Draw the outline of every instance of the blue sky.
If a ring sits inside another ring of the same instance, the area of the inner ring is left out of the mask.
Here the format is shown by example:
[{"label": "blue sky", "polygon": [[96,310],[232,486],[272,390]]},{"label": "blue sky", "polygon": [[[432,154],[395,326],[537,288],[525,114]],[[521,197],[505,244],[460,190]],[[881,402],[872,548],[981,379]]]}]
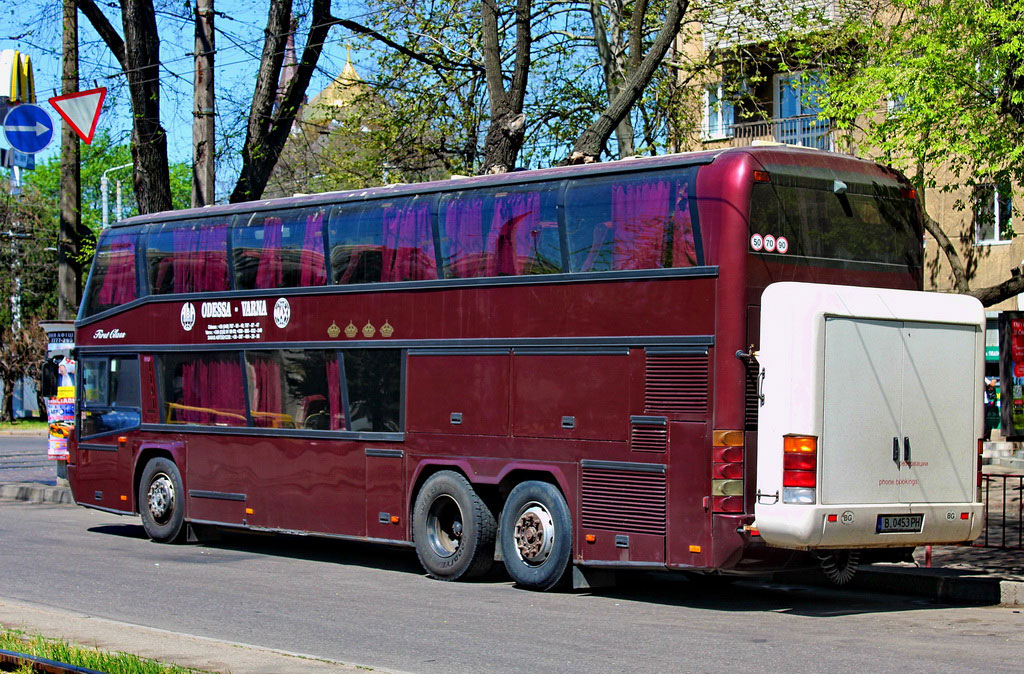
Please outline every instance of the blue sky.
[{"label": "blue sky", "polygon": [[[225,15],[216,17],[215,83],[217,90],[217,122],[218,144],[223,143],[223,134],[234,134],[238,148],[244,138],[245,124],[262,47],[267,2],[258,0],[216,0],[215,9]],[[161,39],[161,121],[169,136],[169,157],[172,162],[191,162],[192,82],[194,27],[191,22],[171,15],[182,13],[183,2],[162,4],[157,0],[158,9],[165,7],[158,20]],[[60,3],[54,0],[29,0],[0,7],[0,49],[17,49],[32,56],[38,103],[49,112],[55,124],[62,121],[46,100],[60,92]],[[108,96],[96,131],[107,130],[113,138],[127,143],[130,137],[131,118],[124,78],[116,61],[80,12],[80,88],[108,87]],[[320,68],[308,89],[311,96],[327,85],[344,67],[349,36],[336,27],[330,33],[330,40],[320,60]],[[218,168],[218,195],[229,191],[238,173],[231,160]],[[42,161],[56,155],[59,150],[59,138],[36,157]],[[353,61],[361,75],[368,69],[353,51]],[[120,30],[120,14],[108,14],[113,24]],[[309,3],[296,0],[296,12]],[[346,16],[359,20],[358,13],[349,11]],[[0,146],[8,146],[0,133]],[[98,3],[105,11],[113,12],[102,3]]]}]

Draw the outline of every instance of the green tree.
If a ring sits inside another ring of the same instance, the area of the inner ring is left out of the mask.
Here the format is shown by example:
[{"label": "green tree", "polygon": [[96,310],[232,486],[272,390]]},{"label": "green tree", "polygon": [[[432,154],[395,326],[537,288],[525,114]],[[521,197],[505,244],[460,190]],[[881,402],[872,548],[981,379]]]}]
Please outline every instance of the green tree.
[{"label": "green tree", "polygon": [[[799,45],[803,63],[824,69],[826,83],[820,99],[822,114],[839,127],[854,130],[859,151],[877,157],[906,171],[922,190],[938,186],[951,191],[986,183],[1024,185],[1024,0],[946,0],[921,3],[914,0],[892,0],[886,5]],[[971,289],[969,275],[955,246],[932,218],[926,216],[926,229],[934,235],[951,266],[956,291],[976,296],[987,306],[1024,292],[1024,276],[1014,276],[993,287]]]}]

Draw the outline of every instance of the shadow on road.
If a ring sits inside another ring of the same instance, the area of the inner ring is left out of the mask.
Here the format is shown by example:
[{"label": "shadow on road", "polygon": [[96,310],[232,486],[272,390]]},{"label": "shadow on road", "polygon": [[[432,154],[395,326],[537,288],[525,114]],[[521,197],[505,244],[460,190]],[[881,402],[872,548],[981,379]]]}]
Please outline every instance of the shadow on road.
[{"label": "shadow on road", "polygon": [[[791,582],[774,582],[769,578],[737,578],[665,571],[631,571],[617,573],[615,587],[573,592],[579,600],[601,599],[722,612],[771,612],[821,618],[943,608],[950,605],[908,596],[877,594],[863,591]],[[222,531],[200,531],[204,538],[197,545],[213,549],[399,572],[428,580],[411,547],[274,533]],[[147,539],[142,525],[99,525],[88,529],[90,533],[134,539]],[[527,592],[511,585],[502,565],[498,562],[490,575],[469,584],[483,586],[506,585],[509,592]],[[807,583],[815,582],[814,571],[807,573]]]}]

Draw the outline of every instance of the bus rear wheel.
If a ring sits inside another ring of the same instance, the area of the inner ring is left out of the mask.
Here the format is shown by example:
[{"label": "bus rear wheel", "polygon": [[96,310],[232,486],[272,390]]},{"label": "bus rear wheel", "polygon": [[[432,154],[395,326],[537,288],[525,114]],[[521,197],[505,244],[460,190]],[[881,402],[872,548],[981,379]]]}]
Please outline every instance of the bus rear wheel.
[{"label": "bus rear wheel", "polygon": [[565,500],[558,488],[548,482],[528,481],[516,486],[508,496],[501,515],[500,540],[502,557],[508,573],[519,587],[543,591],[557,587],[565,575],[572,551],[572,528],[569,510]]},{"label": "bus rear wheel", "polygon": [[422,567],[434,578],[448,581],[473,578],[487,573],[493,564],[496,523],[493,513],[476,492],[465,477],[455,471],[441,471],[429,477],[420,490],[413,509],[413,534],[416,552]]},{"label": "bus rear wheel", "polygon": [[139,484],[138,501],[142,522],[147,535],[154,541],[164,543],[178,542],[182,539],[185,531],[184,522],[184,492],[180,473],[173,462],[165,458],[154,458],[146,464]]}]

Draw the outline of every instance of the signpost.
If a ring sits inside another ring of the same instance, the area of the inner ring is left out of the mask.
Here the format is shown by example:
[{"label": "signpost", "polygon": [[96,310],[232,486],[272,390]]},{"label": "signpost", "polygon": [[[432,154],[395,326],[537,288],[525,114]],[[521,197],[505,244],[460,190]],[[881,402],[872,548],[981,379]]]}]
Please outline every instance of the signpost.
[{"label": "signpost", "polygon": [[41,151],[52,141],[54,134],[54,128],[52,120],[43,108],[32,104],[22,104],[11,108],[4,121],[4,134],[11,147],[21,152],[28,153],[35,153]]},{"label": "signpost", "polygon": [[102,104],[105,98],[107,90],[103,87],[49,98],[50,103],[81,139],[87,144],[91,144],[102,108]]}]

